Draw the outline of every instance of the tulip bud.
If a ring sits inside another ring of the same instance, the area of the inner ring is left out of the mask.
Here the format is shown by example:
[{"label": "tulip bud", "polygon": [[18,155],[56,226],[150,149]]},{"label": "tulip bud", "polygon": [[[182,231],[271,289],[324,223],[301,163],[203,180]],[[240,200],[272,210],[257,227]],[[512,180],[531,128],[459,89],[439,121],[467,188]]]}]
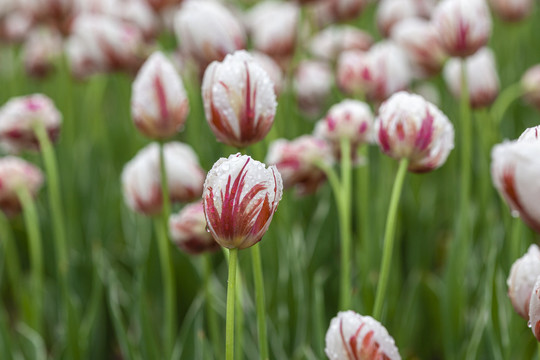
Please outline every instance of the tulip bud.
[{"label": "tulip bud", "polygon": [[296,92],[298,104],[299,108],[309,116],[313,116],[319,113],[324,105],[330,94],[333,83],[333,74],[329,65],[326,62],[306,60],[300,62],[294,76],[294,88]]},{"label": "tulip bud", "polygon": [[439,33],[442,46],[450,56],[461,57],[466,57],[473,54],[482,47],[486,45],[491,33],[491,19],[488,7],[484,0],[444,0],[436,8],[433,18],[433,22]]},{"label": "tulip bud", "polygon": [[51,99],[44,95],[40,94],[31,95],[13,98],[8,101],[0,110],[0,138],[9,143],[13,148],[21,150],[39,150],[39,143],[35,133],[34,128],[38,123],[42,123],[52,142],[56,141],[59,135],[62,116],[55,106]]},{"label": "tulip bud", "polygon": [[214,238],[221,246],[231,249],[245,249],[259,242],[269,227],[273,216],[282,197],[283,187],[281,176],[275,166],[268,167],[246,155],[242,155],[238,153],[218,160],[209,172],[204,183],[203,202],[208,228]]},{"label": "tulip bud", "polygon": [[20,158],[12,156],[0,157],[0,209],[8,216],[13,216],[17,214],[21,211],[22,207],[17,194],[18,188],[25,188],[34,198],[43,184],[43,175],[40,169],[36,167],[32,164]]},{"label": "tulip bud", "polygon": [[61,57],[63,50],[62,38],[58,32],[51,28],[43,28],[30,33],[27,38],[22,51],[22,55],[25,69],[28,74],[35,77],[43,77],[47,75],[53,70],[55,66],[54,62]]},{"label": "tulip bud", "polygon": [[188,1],[183,4],[176,16],[174,20],[174,27],[176,36],[180,44],[181,51],[187,54],[199,64],[201,69],[204,69],[207,65],[213,61],[221,61],[228,54],[245,47],[246,38],[244,29],[240,23],[224,6],[217,2],[211,1]]},{"label": "tulip bud", "polygon": [[181,0],[146,0],[146,1],[155,11],[159,11],[167,7],[173,6],[181,3],[183,1]]},{"label": "tulip bud", "polygon": [[316,57],[322,60],[331,61],[335,61],[342,52],[348,50],[360,50],[365,51],[369,49],[373,42],[371,35],[361,30],[351,26],[343,25],[341,26],[331,26],[321,31],[311,39],[309,48],[311,53]]},{"label": "tulip bud", "polygon": [[[470,106],[474,108],[479,108],[488,106],[492,104],[498,95],[499,91],[499,80],[495,62],[495,57],[491,49],[487,48],[482,48],[473,55],[463,60],[466,61],[466,69]],[[444,68],[443,73],[446,84],[453,96],[459,99],[461,95],[461,73],[462,59],[456,58],[452,58],[446,64]]]},{"label": "tulip bud", "polygon": [[223,62],[214,62],[208,66],[205,72],[202,85],[202,93],[206,117],[207,121],[218,140],[228,145],[241,148],[251,145],[263,139],[269,131],[272,126],[277,105],[273,85],[268,75],[247,51],[238,51],[226,57]]},{"label": "tulip bud", "polygon": [[[122,174],[122,182],[125,201],[132,210],[147,215],[153,215],[160,212],[163,204],[162,197],[161,178],[159,152],[159,147],[157,143],[152,143],[139,151],[133,159],[125,165]],[[176,202],[186,202],[194,200],[201,195],[204,178],[204,172],[199,164],[197,155],[189,145],[177,142],[166,143],[164,149],[165,165],[171,201]]]},{"label": "tulip bud", "polygon": [[380,32],[384,37],[388,37],[391,33],[394,26],[404,19],[415,17],[420,17],[422,16],[428,18],[432,9],[424,7],[427,4],[423,4],[419,1],[415,0],[382,0],[377,8],[376,16],[377,26]]},{"label": "tulip bud", "polygon": [[23,41],[34,25],[34,18],[28,13],[19,9],[14,9],[10,10],[8,9],[9,16],[0,16],[0,37],[10,42],[18,43]]},{"label": "tulip bud", "polygon": [[329,360],[360,359],[365,360],[401,360],[401,357],[395,344],[394,340],[389,334],[385,327],[376,320],[369,316],[362,316],[350,310],[348,311],[339,312],[337,316],[332,319],[325,338],[325,352]]},{"label": "tulip bud", "polygon": [[499,16],[502,20],[512,22],[517,22],[525,19],[528,15],[532,13],[532,8],[534,3],[533,0],[490,0],[491,6],[494,13]]},{"label": "tulip bud", "polygon": [[540,340],[540,276],[536,278],[532,292],[530,293],[529,310],[529,325],[534,335],[539,342]]},{"label": "tulip bud", "polygon": [[195,255],[219,249],[219,245],[212,236],[206,229],[206,220],[202,201],[203,200],[187,205],[177,214],[169,216],[169,227],[172,241],[182,250],[189,254]]},{"label": "tulip bud", "polygon": [[518,216],[530,227],[537,232],[540,232],[540,208],[537,199],[540,198],[540,164],[540,143],[536,142],[521,141],[503,142],[492,149],[492,157],[491,172],[494,185],[510,207],[513,215]]},{"label": "tulip bud", "polygon": [[454,128],[448,119],[437,107],[418,95],[400,92],[395,94],[381,105],[375,125],[375,130],[381,150],[386,154],[396,159],[408,158],[410,162],[408,169],[413,172],[428,172],[443,165],[454,146]]},{"label": "tulip bud", "polygon": [[540,109],[540,63],[528,69],[523,75],[521,79],[521,84],[523,91],[524,95],[523,96],[524,100],[539,109]]},{"label": "tulip bud", "polygon": [[510,274],[507,280],[508,291],[508,295],[515,310],[523,318],[528,319],[529,307],[529,303],[535,282],[538,276],[540,276],[540,250],[537,245],[531,245],[526,253],[520,258],[515,261],[511,267]]},{"label": "tulip bud", "polygon": [[368,2],[367,0],[326,0],[314,3],[313,10],[315,19],[317,19],[316,23],[321,27],[323,27],[331,23],[341,22],[358,18]]},{"label": "tulip bud", "polygon": [[517,141],[536,142],[540,141],[540,137],[539,134],[540,130],[540,126],[536,126],[536,127],[527,128],[520,136]]},{"label": "tulip bud", "polygon": [[283,70],[279,66],[272,58],[265,54],[261,52],[255,51],[251,51],[250,53],[254,59],[263,69],[268,75],[271,81],[274,85],[274,91],[277,97],[280,94],[284,86]]},{"label": "tulip bud", "polygon": [[293,140],[277,139],[270,145],[265,162],[276,166],[280,173],[283,179],[284,188],[296,187],[297,194],[301,196],[313,193],[323,184],[326,179],[325,173],[317,165],[317,161],[332,167],[333,161],[332,150],[325,140],[308,135],[304,135]]},{"label": "tulip bud", "polygon": [[160,52],[155,52],[142,66],[133,84],[131,104],[132,116],[136,126],[143,135],[156,139],[166,139],[176,134],[182,127],[185,122],[189,107],[188,98],[181,79],[171,62]]}]

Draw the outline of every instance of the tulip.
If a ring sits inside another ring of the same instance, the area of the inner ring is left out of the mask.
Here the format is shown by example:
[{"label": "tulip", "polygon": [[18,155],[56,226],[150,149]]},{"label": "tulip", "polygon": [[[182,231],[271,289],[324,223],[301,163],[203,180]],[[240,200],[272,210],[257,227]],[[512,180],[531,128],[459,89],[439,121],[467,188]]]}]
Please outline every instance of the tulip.
[{"label": "tulip", "polygon": [[354,312],[349,310],[340,312],[332,319],[328,330],[325,337],[325,352],[329,360],[360,359],[365,360],[380,360],[384,359],[393,360],[400,360],[401,358],[393,338],[389,334],[385,327],[376,320],[369,316],[363,316]]},{"label": "tulip", "polygon": [[32,164],[20,158],[13,156],[0,157],[0,209],[8,216],[12,216],[20,213],[22,206],[18,194],[19,188],[24,188],[32,197],[36,196],[43,183],[43,175],[40,169],[36,167]]},{"label": "tulip", "polygon": [[454,146],[454,129],[447,117],[434,105],[430,103],[420,96],[404,92],[400,92],[395,94],[381,105],[375,125],[375,130],[381,150],[386,154],[396,159],[409,159],[408,171],[424,172],[433,170],[443,165]]},{"label": "tulip", "polygon": [[48,134],[50,141],[56,141],[59,135],[62,116],[55,106],[51,99],[44,95],[40,94],[31,95],[13,98],[8,101],[0,110],[0,138],[8,143],[12,147],[19,150],[27,149],[34,150],[39,149],[39,144],[35,132],[36,125],[43,126]]},{"label": "tulip", "polygon": [[490,0],[491,7],[494,13],[498,16],[505,21],[513,22],[517,22],[525,19],[528,15],[532,13],[532,9],[534,2],[531,0]]},{"label": "tulip", "polygon": [[294,78],[294,88],[296,92],[298,104],[299,108],[308,115],[310,116],[317,115],[328,98],[330,94],[333,82],[333,76],[331,68],[326,62],[306,60],[299,63]]},{"label": "tulip", "polygon": [[132,116],[136,126],[144,135],[154,139],[166,139],[176,134],[182,127],[185,122],[189,109],[188,98],[181,79],[171,62],[160,52],[156,52],[146,61],[140,70],[133,84],[131,106]]},{"label": "tulip", "polygon": [[524,100],[537,108],[540,108],[540,63],[528,69],[523,75],[521,79],[521,85],[523,92],[523,96]]},{"label": "tulip", "polygon": [[484,0],[443,0],[437,7],[433,16],[433,22],[439,33],[442,46],[450,56],[461,57],[466,57],[473,54],[482,47],[485,46],[491,33],[491,19],[488,7]]},{"label": "tulip", "polygon": [[431,0],[430,1],[422,0],[424,1],[414,0],[382,0],[378,6],[376,15],[377,26],[380,32],[385,37],[389,37],[394,26],[401,21],[408,18],[419,17],[429,18],[434,8],[435,2]]},{"label": "tulip", "polygon": [[314,17],[317,19],[317,23],[321,28],[331,23],[352,20],[358,18],[368,2],[367,0],[326,0],[317,2],[313,6]]},{"label": "tulip", "polygon": [[[473,55],[464,60],[466,64],[467,81],[470,104],[472,108],[477,108],[486,107],[492,104],[498,95],[499,91],[499,80],[495,62],[495,57],[493,51],[488,48],[482,48]],[[446,63],[443,73],[445,81],[452,95],[457,98],[461,98],[461,59],[453,58]]]},{"label": "tulip", "polygon": [[284,78],[282,69],[279,66],[272,58],[265,54],[261,52],[255,51],[251,51],[250,53],[254,59],[263,69],[268,75],[271,81],[274,85],[274,92],[278,97],[284,86]]},{"label": "tulip", "polygon": [[[163,204],[160,169],[159,148],[157,143],[152,143],[138,152],[136,156],[129,162],[125,166],[122,173],[122,183],[125,201],[132,210],[147,215],[156,215],[162,210]],[[204,172],[201,168],[196,154],[188,145],[177,142],[166,143],[164,148],[165,162],[171,201],[184,202],[193,200],[201,195],[204,178]]]},{"label": "tulip", "polygon": [[540,340],[540,276],[537,277],[532,291],[530,295],[529,308],[529,325],[534,335],[539,342]]},{"label": "tulip", "polygon": [[7,41],[17,43],[22,42],[30,31],[34,24],[34,19],[31,15],[24,11],[16,9],[8,10],[9,16],[0,17],[0,38],[7,40]]},{"label": "tulip", "polygon": [[354,27],[346,25],[342,25],[340,26],[331,26],[321,31],[311,39],[309,47],[311,53],[317,58],[328,61],[335,61],[342,52],[348,50],[356,50],[367,51],[371,46],[373,42],[372,37],[368,33]]},{"label": "tulip", "polygon": [[258,63],[245,51],[239,51],[227,56],[223,62],[214,62],[208,66],[205,72],[202,85],[202,93],[206,118],[208,123],[218,140],[228,145],[243,148],[262,140],[269,131],[272,126],[277,105],[273,85],[268,75]]},{"label": "tulip", "polygon": [[22,54],[25,70],[29,75],[37,77],[43,77],[50,73],[56,65],[53,63],[61,57],[63,50],[62,38],[58,32],[51,28],[44,28],[39,30],[34,31],[29,34],[23,47]]},{"label": "tulip", "polygon": [[527,128],[520,136],[517,141],[537,142],[538,142],[540,138],[539,137],[540,126],[536,126],[536,127]]},{"label": "tulip", "polygon": [[537,245],[531,245],[525,255],[515,261],[511,267],[510,274],[507,280],[508,291],[508,295],[516,312],[523,318],[528,319],[529,309],[529,302],[531,298],[531,293],[537,278],[540,274],[540,250]]},{"label": "tulip", "polygon": [[537,200],[540,196],[540,182],[538,182],[540,175],[540,143],[525,141],[512,142],[505,142],[494,147],[492,151],[492,157],[491,172],[494,185],[512,210],[512,214],[519,217],[530,227],[537,232],[540,232],[540,208]]},{"label": "tulip", "polygon": [[276,167],[272,166],[266,168],[264,164],[240,153],[218,160],[209,172],[204,183],[203,197],[205,214],[209,230],[213,237],[220,245],[229,249],[244,249],[250,247],[259,242],[269,227],[273,216],[282,197],[283,187],[282,178]]},{"label": "tulip", "polygon": [[147,3],[156,11],[158,11],[166,8],[172,6],[179,4],[183,1],[181,0],[146,0]]}]

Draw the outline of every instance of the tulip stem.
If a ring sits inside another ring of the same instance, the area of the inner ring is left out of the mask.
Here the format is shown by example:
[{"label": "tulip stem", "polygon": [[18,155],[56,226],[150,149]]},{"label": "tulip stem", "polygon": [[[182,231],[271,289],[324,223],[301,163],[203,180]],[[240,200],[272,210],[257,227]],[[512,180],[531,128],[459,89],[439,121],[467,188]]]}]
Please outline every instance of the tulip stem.
[{"label": "tulip stem", "polygon": [[9,226],[8,220],[1,209],[0,211],[0,239],[1,253],[4,258],[8,280],[10,284],[9,284],[14,303],[21,304],[20,298],[19,285],[20,274],[21,270],[17,250],[12,232]]},{"label": "tulip stem", "polygon": [[494,123],[498,126],[503,118],[506,111],[509,107],[511,103],[523,95],[525,92],[520,82],[517,82],[507,87],[500,93],[492,107],[490,113],[491,117],[494,121]]},{"label": "tulip stem", "polygon": [[160,141],[159,149],[160,171],[163,205],[161,220],[156,219],[155,224],[158,240],[158,246],[160,257],[163,280],[164,292],[164,312],[163,325],[164,351],[166,358],[170,357],[172,351],[175,331],[174,326],[176,317],[175,298],[174,275],[170,251],[170,242],[168,238],[168,221],[170,213],[170,198],[165,163],[164,144]]},{"label": "tulip stem", "polygon": [[341,194],[336,193],[336,196],[341,196],[339,216],[340,220],[341,248],[340,305],[340,310],[347,310],[350,308],[351,292],[351,205],[351,183],[352,179],[351,166],[351,145],[349,139],[345,138],[340,140],[341,160],[341,182],[342,180]]},{"label": "tulip stem", "polygon": [[229,249],[229,272],[228,277],[227,300],[226,325],[226,360],[234,360],[234,332],[235,328],[234,324],[235,316],[235,304],[236,282],[236,275],[238,255],[238,249]]},{"label": "tulip stem", "polygon": [[522,226],[521,219],[517,218],[513,218],[512,227],[511,242],[510,263],[512,263],[518,259],[520,255],[521,251],[521,246]]},{"label": "tulip stem", "polygon": [[218,322],[216,317],[216,313],[213,307],[213,294],[211,285],[211,281],[213,272],[212,260],[210,254],[203,254],[205,267],[204,274],[204,279],[205,293],[207,313],[209,330],[210,339],[215,349],[215,354],[217,355],[222,353],[220,347],[220,338],[218,326]]},{"label": "tulip stem", "polygon": [[392,258],[393,246],[395,236],[396,220],[397,210],[404,181],[409,163],[408,159],[404,158],[400,160],[399,167],[393,186],[387,218],[385,229],[383,248],[383,256],[381,265],[380,274],[376,295],[373,316],[376,319],[381,320],[383,304],[388,283]]},{"label": "tulip stem", "polygon": [[[370,186],[369,169],[369,148],[367,144],[360,147],[358,153],[360,160],[365,162],[358,167],[356,171],[357,175],[357,184],[358,226],[357,230],[361,235],[360,239],[361,245],[358,250],[358,254],[357,261],[363,265],[363,278],[369,285],[369,274],[372,269],[372,260],[378,256],[375,252],[376,250],[373,241],[371,241],[371,221],[369,203],[370,205],[370,194],[369,190]],[[367,287],[364,287],[364,301],[368,296],[370,301],[373,301],[372,297],[373,295],[371,291],[366,291]],[[364,305],[371,306],[365,303]]]},{"label": "tulip stem", "polygon": [[260,251],[260,244],[257,243],[251,247],[253,271],[255,286],[255,292],[257,316],[258,336],[260,352],[260,360],[269,360],[267,337],[265,303],[265,297],[262,266]]}]

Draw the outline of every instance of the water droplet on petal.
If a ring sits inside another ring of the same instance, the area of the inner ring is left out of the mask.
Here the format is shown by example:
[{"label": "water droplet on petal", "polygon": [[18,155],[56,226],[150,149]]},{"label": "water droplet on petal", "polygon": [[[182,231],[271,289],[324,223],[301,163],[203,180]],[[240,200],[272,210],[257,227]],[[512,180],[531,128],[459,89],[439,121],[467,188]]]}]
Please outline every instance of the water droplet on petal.
[{"label": "water droplet on petal", "polygon": [[518,218],[520,215],[519,211],[515,210],[512,210],[511,212],[511,216],[515,218]]},{"label": "water droplet on petal", "polygon": [[532,324],[530,320],[529,320],[527,324],[528,328],[532,328]]}]

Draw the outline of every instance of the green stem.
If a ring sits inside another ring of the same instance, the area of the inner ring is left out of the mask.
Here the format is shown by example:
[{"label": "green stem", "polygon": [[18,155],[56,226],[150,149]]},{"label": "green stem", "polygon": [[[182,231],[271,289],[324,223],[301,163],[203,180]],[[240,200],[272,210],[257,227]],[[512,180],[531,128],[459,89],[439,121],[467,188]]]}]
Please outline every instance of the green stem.
[{"label": "green stem", "polygon": [[21,186],[17,190],[17,195],[22,205],[24,217],[25,225],[28,236],[32,274],[32,297],[33,304],[30,325],[36,332],[41,333],[43,324],[43,320],[42,315],[44,294],[43,289],[44,269],[43,260],[42,241],[39,226],[37,211],[32,197],[27,188]]},{"label": "green stem", "polygon": [[10,229],[8,220],[2,211],[0,209],[0,236],[4,259],[6,266],[7,276],[9,280],[9,284],[14,303],[21,305],[19,280],[21,277],[20,272],[21,274],[19,258],[13,235]]},{"label": "green stem", "polygon": [[215,354],[217,355],[222,353],[217,317],[213,307],[213,294],[211,286],[211,281],[213,270],[211,258],[210,254],[203,254],[204,260],[204,277],[205,295],[206,301],[207,315],[209,330],[211,341],[215,349]]},{"label": "green stem", "polygon": [[460,209],[460,227],[459,238],[464,242],[468,237],[468,228],[470,196],[471,162],[472,153],[471,148],[472,139],[471,136],[471,118],[468,87],[466,69],[466,60],[462,60],[461,67],[461,124],[462,137],[461,146],[461,186]]},{"label": "green stem", "polygon": [[160,170],[161,185],[162,189],[163,205],[163,212],[165,225],[165,229],[168,229],[168,220],[170,215],[171,209],[170,197],[168,181],[166,170],[165,152],[164,150],[165,144],[162,142],[160,142],[159,150]]},{"label": "green stem", "polygon": [[341,257],[340,309],[347,310],[350,308],[351,293],[351,207],[351,183],[352,179],[351,166],[351,146],[349,138],[340,140],[341,160],[341,177],[342,183],[341,192],[336,194],[336,196],[341,196],[341,210],[339,210],[341,242]]},{"label": "green stem", "polygon": [[260,352],[260,360],[269,360],[267,337],[265,302],[265,297],[262,266],[260,251],[260,244],[258,243],[251,247],[251,248],[254,282],[255,282],[255,292],[257,316],[258,336]]},{"label": "green stem", "polygon": [[525,92],[519,81],[507,87],[501,92],[497,98],[496,102],[492,105],[490,113],[491,117],[496,125],[498,126],[502,120],[506,111],[510,107],[511,103],[523,95]]},{"label": "green stem", "polygon": [[[370,191],[369,166],[369,148],[367,144],[360,147],[358,153],[359,158],[366,162],[357,167],[356,171],[357,179],[357,197],[356,201],[358,208],[358,220],[357,229],[360,236],[360,245],[357,251],[357,260],[359,264],[362,264],[363,278],[366,284],[371,285],[369,280],[369,275],[372,270],[372,261],[378,256],[371,237]],[[372,296],[371,286],[369,287],[363,287],[364,299],[364,304],[367,308],[371,308],[373,299]]]},{"label": "green stem", "polygon": [[521,253],[521,241],[522,231],[523,225],[522,227],[521,219],[514,217],[512,225],[511,242],[510,263],[512,263],[520,257]]},{"label": "green stem", "polygon": [[234,333],[235,325],[234,327],[235,307],[236,279],[236,274],[238,254],[238,249],[229,249],[229,273],[228,277],[227,300],[226,325],[226,360],[234,360]]},{"label": "green stem", "polygon": [[383,304],[388,283],[392,258],[393,246],[395,236],[396,220],[397,210],[402,189],[409,162],[409,160],[404,158],[400,160],[399,168],[395,180],[392,191],[391,197],[385,229],[385,233],[383,247],[383,256],[382,260],[379,280],[376,294],[373,317],[380,320],[381,319]]}]

